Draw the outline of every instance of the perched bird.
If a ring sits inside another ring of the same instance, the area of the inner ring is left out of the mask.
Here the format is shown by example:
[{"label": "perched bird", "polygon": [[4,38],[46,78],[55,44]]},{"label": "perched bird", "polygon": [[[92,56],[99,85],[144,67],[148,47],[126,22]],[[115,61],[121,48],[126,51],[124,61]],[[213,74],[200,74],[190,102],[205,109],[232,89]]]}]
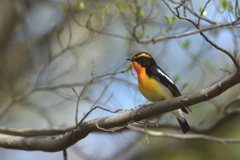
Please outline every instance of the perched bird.
[{"label": "perched bird", "polygon": [[[131,61],[137,73],[138,77],[138,85],[139,89],[144,97],[148,100],[152,102],[171,99],[175,97],[181,96],[181,95],[178,89],[174,83],[164,71],[157,65],[155,61],[149,53],[145,52],[141,52],[136,54],[130,59],[126,59],[130,61]],[[175,115],[180,125],[183,132],[184,133],[189,132],[190,128],[183,114],[183,112],[188,113],[188,112],[185,108],[181,108],[170,112]]]}]

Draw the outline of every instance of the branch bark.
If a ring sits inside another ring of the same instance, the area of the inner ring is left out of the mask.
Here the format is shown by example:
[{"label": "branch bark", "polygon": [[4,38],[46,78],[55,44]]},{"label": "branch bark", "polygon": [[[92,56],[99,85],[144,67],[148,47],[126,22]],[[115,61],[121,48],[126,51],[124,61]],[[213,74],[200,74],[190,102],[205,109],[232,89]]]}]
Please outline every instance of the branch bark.
[{"label": "branch bark", "polygon": [[190,139],[188,140],[195,139],[193,140],[199,139],[208,140],[221,143],[223,144],[230,143],[239,143],[240,141],[240,139],[227,139],[215,137],[201,134],[181,134],[167,133],[159,132],[152,130],[145,130],[144,128],[140,128],[135,126],[128,127],[136,131],[150,135],[160,137],[165,137],[177,139],[181,140]]},{"label": "branch bark", "polygon": [[25,137],[0,134],[0,147],[6,148],[26,150],[38,150],[50,152],[60,151],[67,148],[80,140],[84,138],[90,133],[99,130],[99,128],[109,129],[110,128],[123,126],[127,124],[151,117],[180,108],[185,107],[199,103],[210,99],[215,97],[219,95],[228,89],[239,83],[240,83],[240,71],[235,71],[235,72],[225,77],[221,80],[217,82],[209,87],[188,95],[186,95],[169,100],[163,101],[159,101],[151,104],[145,107],[116,115],[95,119],[79,124],[77,128],[63,135],[54,138],[44,137]]}]

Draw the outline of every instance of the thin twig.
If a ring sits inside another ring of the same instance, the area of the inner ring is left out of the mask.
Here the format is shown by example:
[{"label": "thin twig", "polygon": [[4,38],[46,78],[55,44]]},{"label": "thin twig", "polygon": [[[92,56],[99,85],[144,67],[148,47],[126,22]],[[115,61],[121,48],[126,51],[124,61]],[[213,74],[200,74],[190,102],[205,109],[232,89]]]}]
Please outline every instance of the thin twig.
[{"label": "thin twig", "polygon": [[63,156],[64,160],[65,160],[69,159],[67,157],[67,150],[65,148],[63,151]]},{"label": "thin twig", "polygon": [[131,121],[122,126],[118,127],[117,127],[114,129],[107,129],[100,127],[96,122],[95,124],[97,128],[106,132],[112,132],[113,133],[117,131],[127,127],[129,124],[133,123],[133,121]]},{"label": "thin twig", "polygon": [[94,110],[98,108],[112,113],[116,113],[120,111],[126,111],[123,109],[119,109],[115,111],[112,111],[102,107],[98,106],[95,107],[91,109],[91,110],[86,113],[79,123],[80,126],[81,124],[88,115]]},{"label": "thin twig", "polygon": [[146,130],[148,123],[146,122],[144,126],[144,133],[145,131],[146,140],[149,146],[150,143],[149,142],[147,128]]},{"label": "thin twig", "polygon": [[104,88],[104,89],[100,95],[94,102],[90,108],[93,108],[99,101],[103,96],[108,87],[111,85],[114,80],[114,79],[110,81]]},{"label": "thin twig", "polygon": [[[211,45],[217,49],[223,52],[227,55],[229,56],[229,57],[233,62],[237,69],[238,70],[240,70],[240,66],[238,62],[233,56],[233,55],[223,48],[217,45],[213,42],[201,31],[202,32],[199,32],[202,37]],[[200,26],[192,20],[187,17],[181,17],[179,12],[177,7],[176,10],[177,13],[174,12],[168,4],[169,3],[164,2],[166,1],[164,0],[163,1],[172,13],[180,19],[186,20],[193,24],[197,29],[200,29]],[[236,25],[234,24],[238,21],[236,20],[235,22],[231,22],[231,25]],[[182,5],[184,5],[183,3]]]},{"label": "thin twig", "polygon": [[201,18],[199,18],[204,15],[203,14],[207,6],[211,0],[208,0],[204,6],[201,12],[200,16],[198,19],[198,26],[200,26],[200,22]]},{"label": "thin twig", "polygon": [[[120,73],[124,73],[128,71],[130,69],[127,69],[122,71],[111,73],[106,74],[99,76],[95,77],[88,81],[88,82],[84,87],[78,97],[77,102],[76,108],[75,119],[76,127],[78,123],[78,108],[80,100],[84,92],[89,85],[93,83],[94,80],[107,76],[112,76]],[[83,119],[79,122],[81,123]]]}]

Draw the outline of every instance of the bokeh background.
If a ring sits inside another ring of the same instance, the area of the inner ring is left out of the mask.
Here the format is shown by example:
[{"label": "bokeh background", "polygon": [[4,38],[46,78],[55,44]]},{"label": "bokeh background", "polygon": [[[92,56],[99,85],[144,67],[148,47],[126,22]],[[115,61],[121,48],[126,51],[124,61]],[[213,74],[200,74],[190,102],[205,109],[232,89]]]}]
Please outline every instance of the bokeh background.
[{"label": "bokeh background", "polygon": [[[188,94],[211,85],[234,70],[234,66],[229,57],[206,42],[200,34],[194,34],[180,38],[167,39],[156,43],[138,43],[131,35],[133,27],[136,22],[136,15],[143,18],[151,13],[149,18],[135,30],[141,41],[147,41],[156,36],[160,38],[170,35],[178,35],[196,30],[192,24],[186,21],[177,19],[171,24],[166,20],[173,20],[173,15],[163,2],[159,0],[153,1],[119,1],[100,0],[77,1],[71,0],[67,1],[57,0],[25,0],[17,1],[1,0],[0,5],[0,92],[0,125],[4,127],[21,128],[56,127],[63,127],[75,124],[75,114],[77,98],[71,87],[80,93],[84,86],[91,78],[109,73],[125,70],[131,63],[125,60],[137,52],[144,51],[151,53],[157,62],[176,83],[182,94]],[[92,133],[68,149],[68,158],[72,160],[91,159],[168,159],[172,160],[233,159],[240,159],[240,143],[224,144],[206,140],[186,140],[148,136],[150,144],[145,140],[145,135],[128,129],[114,133]],[[98,105],[111,110],[122,109],[129,109],[139,104],[148,101],[138,92],[137,81],[129,71],[115,76],[101,78],[90,85],[84,93],[79,104],[78,118],[81,119],[90,108]],[[235,86],[218,97],[206,102],[191,106],[192,113],[186,116],[190,126],[204,128],[215,122],[220,116],[224,116],[223,109],[230,101],[239,95],[239,86]],[[227,27],[217,28],[204,32],[213,42],[235,55],[239,56],[239,27]],[[223,1],[211,0],[203,14],[209,19],[219,23],[233,21],[235,17],[232,13],[231,7],[239,9],[233,0],[227,1],[227,10],[223,5]],[[24,151],[0,148],[0,159],[9,160],[16,159],[20,160],[43,159],[48,160],[63,159],[62,152],[50,153],[38,151]],[[208,133],[213,136],[225,138],[238,138],[240,134],[238,117],[233,117]],[[204,7],[207,1],[193,1],[186,4],[199,14],[198,10]],[[113,115],[105,111],[96,110],[88,116],[86,120]],[[171,114],[165,114],[157,119],[162,123],[178,123]],[[173,129],[166,127],[154,130],[164,132],[177,133],[181,134],[180,129]],[[138,4],[141,8],[139,13],[135,14],[133,8]],[[192,20],[197,21],[196,17],[187,11],[187,16]],[[201,20],[201,27],[206,27],[210,25],[208,22]],[[178,6],[167,1],[171,8]],[[239,103],[235,103],[231,108],[237,108]],[[184,14],[181,8],[179,13]]]}]

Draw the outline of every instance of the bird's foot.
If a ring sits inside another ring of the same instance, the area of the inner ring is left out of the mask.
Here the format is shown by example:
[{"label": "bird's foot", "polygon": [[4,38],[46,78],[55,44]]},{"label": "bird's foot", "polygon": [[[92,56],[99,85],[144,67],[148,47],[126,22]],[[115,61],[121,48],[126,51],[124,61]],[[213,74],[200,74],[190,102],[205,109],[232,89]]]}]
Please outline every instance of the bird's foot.
[{"label": "bird's foot", "polygon": [[139,109],[146,106],[150,105],[152,103],[142,103],[144,104],[140,104],[132,108],[132,110]]}]

